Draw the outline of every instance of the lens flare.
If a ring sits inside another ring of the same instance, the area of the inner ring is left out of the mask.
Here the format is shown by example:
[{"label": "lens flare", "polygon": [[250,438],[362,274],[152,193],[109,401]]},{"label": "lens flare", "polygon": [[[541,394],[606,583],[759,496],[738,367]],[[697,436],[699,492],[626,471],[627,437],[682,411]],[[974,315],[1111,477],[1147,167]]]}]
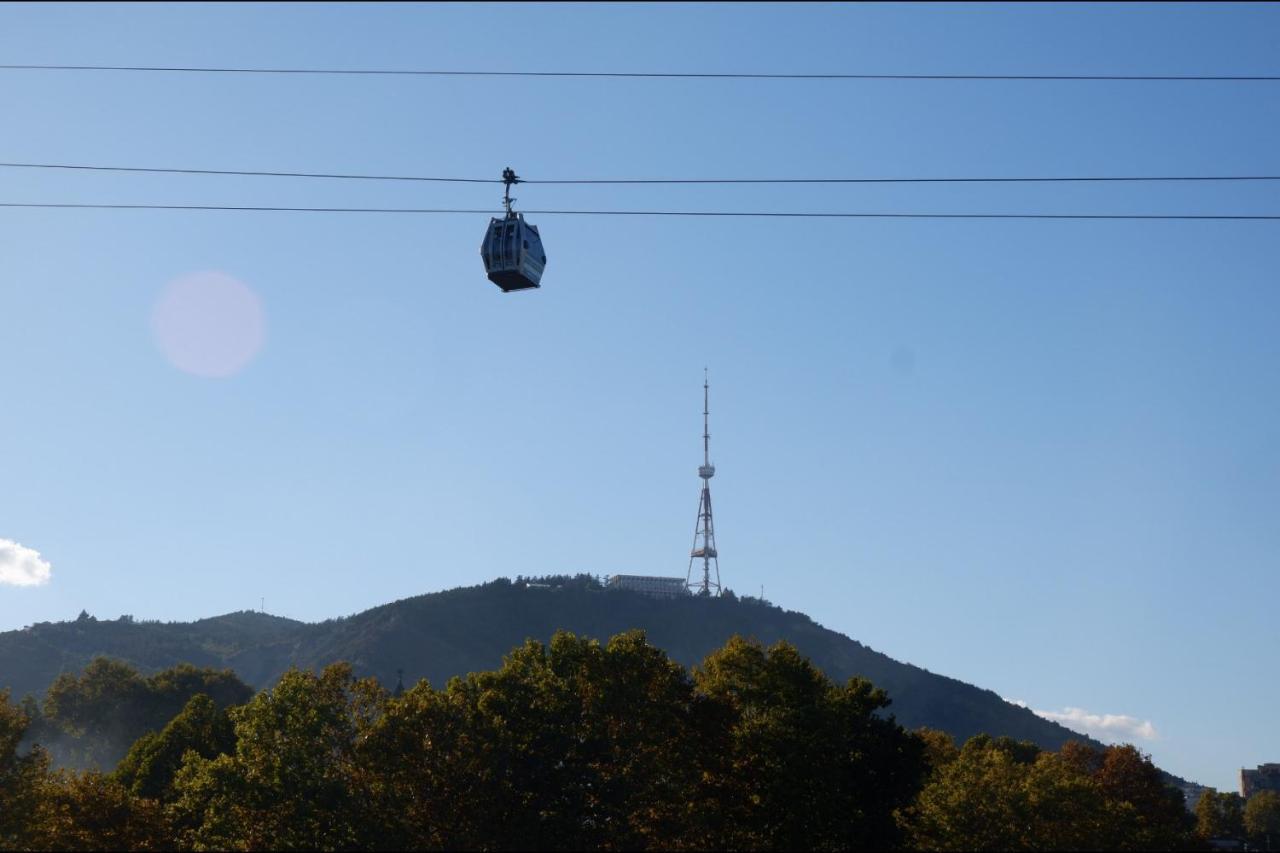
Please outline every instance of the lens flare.
[{"label": "lens flare", "polygon": [[251,363],[261,349],[265,340],[265,318],[260,297],[242,281],[222,272],[206,271],[181,276],[166,285],[152,312],[152,330],[157,344],[167,360],[180,370],[200,377],[225,378],[237,374]]}]

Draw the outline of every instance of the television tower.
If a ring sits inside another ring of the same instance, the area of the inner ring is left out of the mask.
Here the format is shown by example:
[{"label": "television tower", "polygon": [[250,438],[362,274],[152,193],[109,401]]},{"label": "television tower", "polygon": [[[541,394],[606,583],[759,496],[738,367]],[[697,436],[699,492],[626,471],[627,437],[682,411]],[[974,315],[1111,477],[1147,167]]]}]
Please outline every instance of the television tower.
[{"label": "television tower", "polygon": [[[704,462],[697,472],[703,481],[692,550],[686,580],[686,584],[691,591],[703,596],[720,595],[721,589],[709,484],[715,473],[715,468],[709,461],[709,385],[706,368],[704,369]],[[702,560],[702,577],[700,583],[693,580],[694,561]],[[714,582],[711,576],[714,565]]]}]

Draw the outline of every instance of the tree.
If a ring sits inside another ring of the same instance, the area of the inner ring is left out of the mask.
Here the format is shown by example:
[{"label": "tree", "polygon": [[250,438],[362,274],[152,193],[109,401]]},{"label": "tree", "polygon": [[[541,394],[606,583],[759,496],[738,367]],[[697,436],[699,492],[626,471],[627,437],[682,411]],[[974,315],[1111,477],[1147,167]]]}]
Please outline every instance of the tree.
[{"label": "tree", "polygon": [[136,730],[135,720],[146,693],[146,684],[136,671],[125,663],[105,658],[96,658],[78,675],[63,672],[52,684],[46,694],[44,705],[44,718],[69,738],[54,747],[56,757],[62,765],[93,767],[110,767],[122,756],[134,739],[147,729]]},{"label": "tree", "polygon": [[897,846],[901,839],[894,812],[912,802],[925,772],[923,743],[880,714],[890,703],[885,693],[858,677],[841,686],[834,685],[792,646],[781,641],[767,650],[758,643],[735,636],[694,670],[696,690],[726,707],[727,764],[710,766],[704,809],[722,817],[718,846],[779,849],[885,849]]},{"label": "tree", "polygon": [[83,772],[59,771],[42,787],[40,802],[31,830],[33,849],[88,851],[107,850],[170,850],[173,844],[163,813],[158,802],[135,797],[113,777],[94,771]]},{"label": "tree", "polygon": [[[889,697],[862,678],[838,686],[786,642],[769,647],[736,636],[689,673],[634,630],[601,642],[558,631],[548,645],[529,640],[506,656],[500,669],[453,679],[441,690],[423,681],[394,698],[371,679],[358,680],[346,663],[315,672],[294,669],[245,704],[219,707],[241,694],[235,678],[184,666],[147,678],[105,659],[63,681],[46,707],[58,724],[98,745],[117,730],[97,713],[159,715],[184,695],[177,714],[138,739],[113,774],[50,772],[44,750],[19,751],[37,709],[0,700],[0,847],[75,849],[672,849],[892,849],[906,842],[922,849],[1146,850],[1187,848],[1194,840],[1180,792],[1167,786],[1149,758],[1130,746],[1100,749],[1069,742],[1057,754],[1007,737],[974,736],[960,748],[942,731],[905,732],[887,712]],[[1251,800],[1244,819],[1257,838],[1280,820],[1280,796]],[[1201,805],[1203,831],[1234,820],[1230,797],[1214,794]]]},{"label": "tree", "polygon": [[172,782],[188,751],[206,759],[233,752],[235,748],[235,732],[228,713],[219,708],[208,695],[200,693],[190,699],[182,711],[169,722],[162,731],[147,733],[137,740],[116,768],[115,777],[135,795],[166,801],[172,800]]},{"label": "tree", "polygon": [[1204,840],[1217,839],[1241,839],[1245,836],[1243,818],[1243,803],[1239,795],[1232,792],[1220,793],[1213,789],[1205,789],[1196,805],[1195,811],[1197,823],[1196,834]]},{"label": "tree", "polygon": [[940,730],[923,727],[916,730],[915,735],[922,741],[925,761],[930,778],[959,757],[959,749],[956,745],[954,738],[949,734]]},{"label": "tree", "polygon": [[935,769],[928,784],[904,816],[910,831],[912,846],[923,849],[942,850],[999,849],[1010,850],[1028,849],[1033,845],[1026,832],[1033,826],[1033,807],[1028,796],[1026,782],[1028,774],[1027,750],[1014,751],[986,736],[977,736],[966,742],[953,759]]},{"label": "tree", "polygon": [[262,849],[325,849],[367,847],[368,824],[361,819],[369,812],[369,802],[352,771],[355,742],[385,700],[385,693],[373,680],[356,681],[348,664],[333,664],[320,674],[292,669],[272,688],[229,712],[235,731],[235,752],[210,759],[188,749],[173,782],[171,812],[185,844],[207,848]]},{"label": "tree", "polygon": [[1131,745],[1109,746],[1104,753],[1102,763],[1095,775],[1109,804],[1110,826],[1113,836],[1105,846],[1121,850],[1166,850],[1183,848],[1191,844],[1196,820],[1186,809],[1184,796],[1181,791],[1165,783],[1159,771],[1146,756]]},{"label": "tree", "polygon": [[1041,752],[1029,768],[1025,782],[1028,810],[1033,817],[1025,835],[1032,849],[1051,850],[1077,850],[1098,848],[1106,837],[1107,804],[1103,790],[1087,770],[1088,762],[1077,761],[1078,755],[1058,753]]},{"label": "tree", "polygon": [[31,834],[49,766],[49,758],[42,748],[36,747],[21,755],[19,749],[30,722],[30,717],[9,701],[8,689],[0,691],[0,848],[11,849],[33,846]]},{"label": "tree", "polygon": [[580,793],[594,827],[580,839],[593,845],[618,848],[663,847],[686,839],[690,832],[687,811],[707,758],[708,745],[701,722],[708,703],[696,694],[686,671],[649,643],[642,631],[632,631],[612,637],[604,647],[594,641],[561,632],[552,639],[548,664],[565,683],[577,706],[571,766],[577,765],[590,782]]},{"label": "tree", "polygon": [[385,804],[379,821],[392,833],[384,838],[388,845],[457,848],[540,848],[553,849],[673,847],[690,838],[689,804],[699,781],[705,747],[699,739],[696,719],[707,702],[695,695],[687,674],[636,631],[614,637],[607,645],[559,631],[548,646],[531,640],[508,655],[500,669],[453,680],[440,692],[423,681],[389,704],[360,746],[358,762]]},{"label": "tree", "polygon": [[901,814],[915,846],[928,849],[1070,850],[1075,849],[1149,850],[1183,849],[1191,845],[1190,821],[1178,790],[1167,787],[1150,761],[1131,747],[1112,747],[1100,752],[1080,743],[1067,743],[1059,753],[1042,752],[1032,744],[978,735],[968,741],[956,756],[934,771],[916,803]]},{"label": "tree", "polygon": [[220,707],[244,703],[254,692],[229,670],[200,669],[185,663],[145,678],[125,662],[99,657],[90,662],[80,674],[64,673],[55,680],[46,694],[41,735],[47,738],[52,734],[51,750],[60,764],[67,766],[111,769],[124,756],[134,742],[145,733],[162,729],[198,693],[207,694]]},{"label": "tree", "polygon": [[213,850],[253,850],[255,840],[261,846],[270,846],[268,840],[257,835],[256,827],[248,823],[250,787],[243,771],[232,755],[221,755],[208,760],[193,753],[185,757],[172,783],[172,799],[167,812],[180,849]]},{"label": "tree", "polygon": [[911,801],[923,768],[923,743],[877,713],[888,704],[884,695],[860,679],[838,688],[785,644],[769,650],[740,639],[709,658],[694,679],[636,631],[615,636],[606,645],[559,631],[548,646],[531,640],[508,655],[500,669],[453,680],[441,691],[422,682],[389,703],[356,747],[354,771],[376,806],[386,846],[507,849],[701,849],[731,847],[886,847],[898,840],[893,810]]},{"label": "tree", "polygon": [[1244,829],[1252,844],[1266,850],[1280,849],[1280,792],[1265,790],[1253,794],[1245,805],[1243,817]]},{"label": "tree", "polygon": [[146,709],[148,729],[158,729],[162,727],[183,709],[192,697],[201,694],[208,696],[219,709],[245,704],[253,697],[254,691],[229,669],[217,670],[209,668],[200,668],[187,664],[180,664],[145,678],[146,689],[149,697]]}]

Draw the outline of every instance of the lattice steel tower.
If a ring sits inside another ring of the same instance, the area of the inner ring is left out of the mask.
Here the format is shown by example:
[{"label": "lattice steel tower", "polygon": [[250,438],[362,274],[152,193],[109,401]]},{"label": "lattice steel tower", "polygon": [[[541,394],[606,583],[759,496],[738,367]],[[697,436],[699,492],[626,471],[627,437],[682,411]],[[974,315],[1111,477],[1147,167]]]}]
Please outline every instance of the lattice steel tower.
[{"label": "lattice steel tower", "polygon": [[[700,596],[720,595],[721,589],[709,484],[715,473],[715,468],[709,461],[709,381],[704,367],[704,464],[697,469],[702,482],[702,487],[694,538],[686,580],[688,588]],[[702,577],[700,582],[695,582],[693,576],[695,560],[702,560]],[[714,580],[711,579],[714,566]]]}]

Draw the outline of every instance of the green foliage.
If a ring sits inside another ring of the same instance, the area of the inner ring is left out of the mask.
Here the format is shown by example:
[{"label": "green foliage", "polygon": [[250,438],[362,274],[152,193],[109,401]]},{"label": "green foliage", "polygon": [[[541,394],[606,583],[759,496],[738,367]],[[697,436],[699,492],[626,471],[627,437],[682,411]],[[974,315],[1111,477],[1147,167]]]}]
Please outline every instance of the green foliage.
[{"label": "green foliage", "polygon": [[320,675],[291,670],[274,689],[231,711],[236,737],[235,752],[210,759],[188,752],[174,780],[170,815],[183,845],[205,849],[314,848],[625,849],[719,847],[881,849],[898,841],[893,810],[910,802],[923,772],[923,743],[879,714],[889,702],[865,680],[836,687],[792,648],[735,641],[707,660],[694,679],[636,631],[616,636],[606,645],[561,631],[546,645],[530,641],[512,651],[500,669],[453,680],[440,691],[423,681],[397,699],[352,676],[348,667],[330,667]]},{"label": "green foliage", "polygon": [[31,831],[40,802],[41,794],[49,763],[48,755],[37,747],[23,754],[20,747],[31,721],[29,715],[9,701],[8,690],[0,691],[0,848],[12,849],[32,846]]},{"label": "green foliage", "polygon": [[1213,789],[1204,790],[1196,805],[1195,812],[1197,822],[1196,833],[1203,839],[1243,839],[1245,835],[1243,815],[1243,801],[1239,795],[1231,792],[1220,793]]},{"label": "green foliage", "polygon": [[146,702],[146,685],[135,669],[124,663],[106,658],[97,658],[79,676],[65,672],[56,679],[47,692],[43,712],[46,724],[76,742],[53,745],[57,757],[65,763],[100,767],[110,762],[113,753],[120,752],[145,728],[135,732],[132,718]]},{"label": "green foliage", "polygon": [[1031,816],[1025,782],[1029,769],[1007,751],[997,747],[989,737],[981,736],[969,740],[952,760],[934,769],[931,779],[907,814],[906,822],[910,827],[914,847],[935,850],[998,849],[1029,849],[1024,833]]},{"label": "green foliage", "polygon": [[916,730],[915,735],[921,740],[924,753],[925,763],[929,779],[944,767],[954,761],[959,755],[959,750],[952,736],[943,731],[923,727]]},{"label": "green foliage", "polygon": [[711,786],[704,809],[717,816],[718,843],[734,848],[803,849],[886,849],[899,841],[893,811],[910,803],[925,770],[923,743],[877,713],[890,704],[886,694],[863,679],[851,679],[843,686],[834,685],[790,644],[779,643],[768,649],[737,636],[707,658],[694,674],[697,691],[728,707],[728,740],[724,762],[710,769]]},{"label": "green foliage", "polygon": [[219,707],[247,702],[253,691],[229,670],[218,671],[182,664],[145,678],[127,663],[99,657],[91,661],[81,674],[64,673],[55,680],[46,694],[40,736],[62,765],[112,769],[142,734],[162,729],[196,694],[205,694]]},{"label": "green foliage", "polygon": [[705,701],[695,696],[686,674],[636,632],[615,637],[606,646],[565,633],[556,634],[549,647],[531,641],[511,652],[500,670],[455,679],[441,692],[421,683],[392,704],[370,733],[367,767],[392,790],[386,823],[398,826],[397,843],[449,847],[547,848],[648,847],[683,837],[690,793],[698,780],[698,716]]},{"label": "green foliage", "polygon": [[160,731],[147,733],[137,740],[116,768],[115,777],[135,795],[166,801],[172,799],[172,782],[188,751],[208,760],[235,750],[235,733],[228,713],[205,694],[200,693],[191,698],[183,710]]},{"label": "green foliage", "polygon": [[1009,850],[1071,850],[1075,849],[1150,850],[1185,849],[1192,844],[1191,821],[1182,802],[1182,793],[1166,785],[1158,770],[1131,746],[1111,747],[1099,752],[1081,744],[1070,744],[1058,753],[1044,752],[1030,744],[981,736],[970,739],[955,757],[938,765],[914,805],[901,813],[915,847],[933,850],[998,849]]},{"label": "green foliage", "polygon": [[1117,840],[1115,849],[1138,850],[1165,850],[1186,848],[1195,826],[1195,818],[1187,811],[1183,792],[1165,783],[1163,776],[1150,760],[1133,746],[1127,745],[1106,748],[1101,768],[1094,775],[1111,807],[1111,827]]},{"label": "green foliage", "polygon": [[1280,846],[1280,793],[1273,791],[1259,791],[1250,797],[1244,808],[1243,821],[1246,834],[1252,843],[1262,849],[1275,849]]},{"label": "green foliage", "polygon": [[368,799],[362,796],[353,771],[356,743],[388,698],[372,681],[356,682],[347,664],[334,664],[319,674],[290,670],[272,690],[261,692],[249,704],[230,710],[236,738],[235,754],[208,758],[189,750],[173,783],[175,801],[171,809],[176,825],[184,831],[183,840],[199,849],[341,849],[369,846],[362,832],[362,816],[367,810]]},{"label": "green foliage", "polygon": [[[440,690],[423,681],[396,698],[343,663],[317,672],[291,668],[274,687],[228,709],[217,700],[243,695],[242,686],[217,674],[185,667],[147,678],[106,660],[59,685],[46,704],[47,717],[92,743],[106,729],[95,713],[158,713],[177,697],[195,690],[166,724],[140,737],[114,773],[49,771],[47,754],[20,748],[39,708],[0,701],[0,848],[253,850],[342,849],[868,849],[1151,850],[1187,848],[1197,841],[1180,795],[1137,749],[1069,743],[1056,753],[1007,737],[974,736],[960,748],[940,730],[907,733],[888,713],[888,696],[863,678],[836,684],[793,646],[733,638],[690,673],[636,631],[616,635],[606,644],[558,631],[547,645],[529,640],[509,653],[500,668],[452,679]],[[1254,797],[1244,814],[1251,831],[1275,825],[1280,798]]]},{"label": "green foliage", "polygon": [[40,805],[31,827],[32,848],[75,851],[136,850],[144,851],[174,849],[166,821],[158,803],[133,796],[122,784],[110,776],[93,771],[84,772],[60,771],[48,778],[42,787]]}]

